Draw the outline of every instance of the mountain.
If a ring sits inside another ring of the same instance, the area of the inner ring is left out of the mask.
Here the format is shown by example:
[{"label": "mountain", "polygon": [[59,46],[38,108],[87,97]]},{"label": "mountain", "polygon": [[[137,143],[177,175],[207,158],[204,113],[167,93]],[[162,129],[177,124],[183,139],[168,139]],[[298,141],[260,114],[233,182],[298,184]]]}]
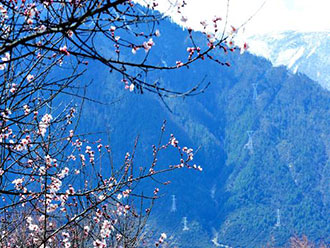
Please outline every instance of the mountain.
[{"label": "mountain", "polygon": [[330,62],[330,58],[328,55],[330,52],[330,32],[307,32],[303,33],[294,31],[287,31],[287,32],[259,35],[248,38],[252,53],[266,58],[272,62],[274,66],[284,65],[291,71],[294,73],[303,73],[307,75],[312,79],[320,83],[322,87],[330,90],[330,76],[329,72]]},{"label": "mountain", "polygon": [[[204,168],[202,173],[189,170],[183,170],[158,178],[170,180],[171,184],[161,190],[165,195],[157,202],[150,223],[157,230],[166,232],[173,247],[261,247],[268,243],[284,248],[292,235],[306,235],[312,240],[329,242],[330,224],[329,220],[330,210],[330,93],[317,83],[301,73],[294,74],[283,66],[275,67],[265,59],[246,53],[235,52],[227,56],[221,55],[223,60],[229,61],[232,66],[227,68],[210,61],[200,61],[191,66],[174,71],[164,71],[149,75],[150,81],[156,80],[167,87],[182,90],[191,87],[191,82],[199,82],[206,76],[205,82],[211,82],[210,87],[204,93],[193,97],[165,99],[170,111],[156,94],[141,94],[125,91],[119,76],[91,63],[91,68],[81,81],[88,81],[93,79],[93,83],[88,89],[86,96],[109,104],[102,105],[92,102],[85,103],[81,119],[80,130],[110,131],[111,145],[116,164],[122,161],[125,153],[133,148],[135,137],[139,134],[139,143],[136,153],[136,166],[148,164],[152,157],[151,145],[157,143],[163,119],[167,119],[166,138],[173,132],[182,145],[195,148],[201,147],[194,160]],[[156,41],[154,56],[149,58],[153,63],[187,57],[184,47],[188,46],[185,32],[180,27],[168,22],[162,22],[160,28],[162,35]],[[173,162],[175,154],[168,152],[160,156],[160,166]],[[195,42],[204,38],[198,33],[194,33]],[[103,140],[107,140],[108,136],[99,134]],[[151,188],[145,188],[146,193]]]}]

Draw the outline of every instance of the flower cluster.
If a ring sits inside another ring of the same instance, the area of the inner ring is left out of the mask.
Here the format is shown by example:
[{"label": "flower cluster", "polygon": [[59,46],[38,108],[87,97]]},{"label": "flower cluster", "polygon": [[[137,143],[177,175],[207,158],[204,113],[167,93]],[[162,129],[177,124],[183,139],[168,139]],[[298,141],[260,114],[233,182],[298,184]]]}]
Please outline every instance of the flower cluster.
[{"label": "flower cluster", "polygon": [[149,52],[149,51],[155,44],[152,38],[149,39],[149,40],[143,43],[143,47],[145,51],[145,52]]},{"label": "flower cluster", "polygon": [[43,136],[44,136],[50,124],[53,119],[52,115],[48,114],[45,114],[42,118],[40,122],[39,123],[39,133]]}]

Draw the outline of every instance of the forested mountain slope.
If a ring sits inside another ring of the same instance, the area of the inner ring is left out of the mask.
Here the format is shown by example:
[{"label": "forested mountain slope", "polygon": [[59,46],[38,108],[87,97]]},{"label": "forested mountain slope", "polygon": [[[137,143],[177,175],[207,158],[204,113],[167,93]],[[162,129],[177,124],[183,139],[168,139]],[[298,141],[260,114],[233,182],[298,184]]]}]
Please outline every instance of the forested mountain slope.
[{"label": "forested mountain slope", "polygon": [[[177,71],[165,71],[157,75],[151,75],[149,79],[163,84],[170,88],[181,89],[189,89],[192,81],[199,83],[205,76],[205,83],[212,82],[205,93],[193,97],[165,99],[170,111],[157,95],[148,93],[140,94],[126,91],[117,76],[96,66],[92,73],[84,75],[84,80],[94,79],[87,91],[87,96],[109,104],[103,105],[86,101],[80,130],[110,131],[111,144],[116,161],[122,161],[124,154],[133,147],[135,136],[140,135],[137,155],[137,164],[142,164],[151,159],[151,145],[157,143],[161,125],[165,118],[168,122],[166,135],[173,133],[183,145],[195,148],[201,147],[194,159],[203,166],[203,173],[183,170],[170,175],[171,184],[166,188],[166,195],[157,202],[152,221],[158,229],[164,230],[170,236],[169,240],[181,247],[214,247],[220,243],[235,247],[260,247],[268,242],[284,247],[290,236],[305,234],[311,239],[317,241],[323,240],[329,242],[330,190],[330,93],[306,76],[293,74],[284,67],[275,68],[266,60],[246,53],[241,55],[237,51],[222,58],[231,63],[231,67],[226,67],[210,62],[198,62],[188,69],[184,68]],[[154,47],[170,58],[184,57],[188,55],[184,48],[188,45],[185,35],[180,28],[170,23],[163,23],[160,36]],[[173,155],[169,152],[163,155],[164,164]],[[156,56],[153,61],[161,63],[164,58]],[[202,39],[197,33],[195,39]],[[176,205],[173,210],[173,198]]]}]

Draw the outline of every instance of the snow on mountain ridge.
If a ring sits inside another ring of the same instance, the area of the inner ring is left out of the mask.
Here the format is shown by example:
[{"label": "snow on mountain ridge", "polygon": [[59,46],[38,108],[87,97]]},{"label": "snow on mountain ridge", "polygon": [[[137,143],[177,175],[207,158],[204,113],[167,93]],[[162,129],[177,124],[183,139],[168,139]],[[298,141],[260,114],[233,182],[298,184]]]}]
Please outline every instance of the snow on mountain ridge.
[{"label": "snow on mountain ridge", "polygon": [[263,35],[258,35],[246,38],[250,46],[250,52],[255,55],[264,57],[271,61],[274,66],[284,65],[294,73],[300,72],[305,74],[315,81],[316,81],[323,87],[330,90],[330,58],[328,55],[330,52],[330,33],[324,32],[317,32],[303,33],[292,31],[289,31],[280,33]]}]

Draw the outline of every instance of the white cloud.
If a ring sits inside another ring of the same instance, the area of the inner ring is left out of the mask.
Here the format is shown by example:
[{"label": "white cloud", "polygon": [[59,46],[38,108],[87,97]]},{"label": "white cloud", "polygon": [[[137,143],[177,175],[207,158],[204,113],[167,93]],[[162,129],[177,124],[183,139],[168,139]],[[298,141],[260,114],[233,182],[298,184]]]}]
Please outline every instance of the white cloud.
[{"label": "white cloud", "polygon": [[[330,0],[230,0],[229,16],[228,23],[237,27],[245,23],[254,13],[258,12],[245,26],[245,31],[247,35],[252,35],[291,30],[302,31],[326,31],[330,32],[330,14],[328,13],[330,9]],[[201,29],[200,21],[205,20],[209,21],[215,16],[220,16],[225,19],[227,8],[227,0],[186,0],[187,6],[182,9],[182,14],[189,18],[185,25],[197,29]],[[168,0],[158,0],[161,11],[167,11],[170,5]],[[181,17],[175,11],[170,14],[176,22],[180,22]],[[182,2],[182,0],[171,0],[172,3],[178,2]],[[137,2],[148,1],[150,0],[140,0]],[[259,11],[258,10],[263,5]]]}]

